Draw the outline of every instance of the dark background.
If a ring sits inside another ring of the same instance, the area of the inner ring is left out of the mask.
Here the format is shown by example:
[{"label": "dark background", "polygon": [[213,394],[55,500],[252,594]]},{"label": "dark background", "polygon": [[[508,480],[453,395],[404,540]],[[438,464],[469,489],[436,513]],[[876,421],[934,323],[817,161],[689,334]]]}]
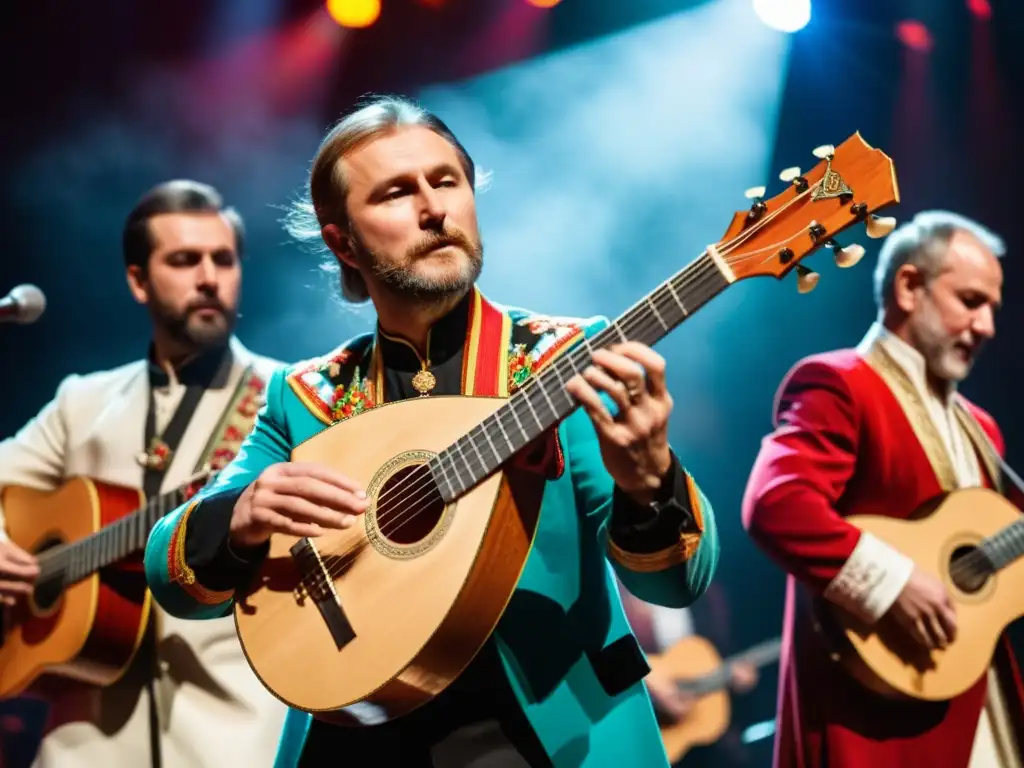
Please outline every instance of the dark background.
[{"label": "dark background", "polygon": [[[1,436],[9,436],[48,400],[63,375],[114,366],[144,354],[149,324],[126,292],[118,241],[124,216],[143,190],[171,175],[196,177],[216,185],[245,215],[250,233],[241,339],[259,352],[290,361],[317,354],[369,326],[369,318],[337,306],[328,315],[304,316],[305,306],[331,306],[334,289],[310,257],[297,253],[280,227],[281,208],[300,190],[308,164],[325,129],[364,92],[393,91],[415,96],[422,88],[472,79],[530,59],[541,60],[706,3],[659,0],[628,2],[567,0],[542,15],[517,0],[450,0],[441,11],[410,0],[388,0],[376,25],[341,36],[311,22],[321,4],[307,0],[68,2],[16,3],[7,10],[0,48],[6,107],[0,135],[0,294],[21,282],[35,282],[48,294],[49,310],[35,326],[0,326]],[[829,140],[837,143],[855,129],[894,158],[903,201],[890,212],[902,220],[926,208],[948,208],[980,220],[1007,240],[1005,306],[998,318],[999,334],[962,390],[998,418],[1012,465],[1024,460],[1024,428],[1018,403],[1022,311],[1021,159],[1024,5],[1016,0],[991,0],[992,20],[978,20],[960,0],[815,0],[812,23],[790,39],[776,124],[764,125],[770,170],[813,162],[808,149]],[[741,299],[699,317],[659,348],[671,363],[700,335],[713,344],[713,366],[673,366],[674,383],[694,397],[678,398],[672,437],[715,506],[723,539],[723,559],[713,598],[698,608],[698,632],[716,635],[724,653],[736,652],[780,631],[783,575],[748,542],[739,520],[739,500],[761,437],[770,427],[771,396],[784,373],[800,356],[857,343],[875,316],[869,293],[876,243],[850,231],[870,252],[860,268],[838,274],[822,262],[823,282],[815,293],[797,299],[794,286],[762,281],[739,287]],[[526,288],[496,299],[566,315],[593,304],[612,316],[629,302],[615,288],[639,269],[648,290],[681,264],[624,260],[606,265],[605,290],[588,281],[587,294],[562,306]],[[735,721],[741,727],[773,716],[775,667],[756,691],[736,704]],[[898,23],[918,21],[931,36],[930,52],[914,52],[900,40]],[[713,435],[702,438],[692,400],[714,408]],[[717,240],[732,211],[722,209],[697,241]],[[753,65],[745,75],[753,86],[776,87],[770,72]],[[765,765],[768,739],[747,751],[749,764]],[[713,176],[679,180],[692,190],[717,184]],[[723,40],[722,62],[734,53]]]}]

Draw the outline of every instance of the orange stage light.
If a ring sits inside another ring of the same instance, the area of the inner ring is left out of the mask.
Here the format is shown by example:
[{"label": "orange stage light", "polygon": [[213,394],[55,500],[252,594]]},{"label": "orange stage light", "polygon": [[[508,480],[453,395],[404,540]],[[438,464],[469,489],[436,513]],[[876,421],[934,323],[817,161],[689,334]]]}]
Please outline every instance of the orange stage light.
[{"label": "orange stage light", "polygon": [[364,28],[370,26],[378,19],[381,9],[381,0],[327,0],[326,5],[328,13],[335,22],[344,27],[353,28]]}]

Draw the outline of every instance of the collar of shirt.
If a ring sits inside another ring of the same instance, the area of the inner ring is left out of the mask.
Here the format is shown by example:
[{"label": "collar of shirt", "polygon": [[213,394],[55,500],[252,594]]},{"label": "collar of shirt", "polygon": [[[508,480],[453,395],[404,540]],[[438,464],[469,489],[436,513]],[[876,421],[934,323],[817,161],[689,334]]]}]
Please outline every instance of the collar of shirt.
[{"label": "collar of shirt", "polygon": [[151,342],[147,355],[148,371],[151,389],[163,389],[176,384],[187,386],[198,385],[207,388],[215,388],[226,381],[226,374],[230,367],[233,357],[229,344],[213,347],[201,352],[170,373],[155,362],[154,348]]},{"label": "collar of shirt", "polygon": [[[429,332],[426,359],[431,366],[438,366],[461,353],[465,345],[472,292],[470,291],[450,312],[434,324]],[[387,332],[377,323],[376,341],[379,345],[383,363],[385,368],[404,371],[418,371],[421,367],[420,358],[413,343],[399,336]]]},{"label": "collar of shirt", "polygon": [[880,344],[906,374],[923,397],[938,400],[943,407],[948,409],[952,407],[956,390],[956,382],[947,382],[945,393],[941,397],[931,389],[928,384],[925,358],[919,351],[876,321],[858,346],[858,350],[863,356],[875,342]]}]

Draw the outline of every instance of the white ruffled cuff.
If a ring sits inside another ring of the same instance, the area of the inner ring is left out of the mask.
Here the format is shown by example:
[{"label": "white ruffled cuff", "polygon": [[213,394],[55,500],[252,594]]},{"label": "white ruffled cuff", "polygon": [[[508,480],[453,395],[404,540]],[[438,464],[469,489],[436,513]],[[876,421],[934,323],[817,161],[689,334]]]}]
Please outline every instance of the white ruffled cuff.
[{"label": "white ruffled cuff", "polygon": [[856,546],[837,576],[830,582],[824,592],[825,597],[868,624],[873,624],[888,611],[909,579],[915,565],[912,560],[867,532],[863,532]]}]

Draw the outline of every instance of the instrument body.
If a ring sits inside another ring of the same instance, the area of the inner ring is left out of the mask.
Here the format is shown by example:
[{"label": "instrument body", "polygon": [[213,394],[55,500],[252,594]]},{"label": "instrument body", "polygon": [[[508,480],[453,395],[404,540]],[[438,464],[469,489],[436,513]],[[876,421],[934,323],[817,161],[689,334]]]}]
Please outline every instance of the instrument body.
[{"label": "instrument body", "polygon": [[776,638],[723,661],[714,645],[707,639],[698,635],[692,635],[682,639],[662,654],[651,655],[648,659],[653,672],[673,679],[682,691],[693,694],[696,698],[687,716],[677,723],[668,723],[661,726],[662,738],[670,763],[675,764],[694,747],[713,744],[723,736],[731,721],[731,698],[728,690],[732,665],[744,661],[758,667],[772,663],[778,659],[781,642]]},{"label": "instrument body", "polygon": [[[99,686],[107,686],[117,681],[126,671],[140,645],[149,616],[150,600],[139,556],[93,572],[64,588],[59,570],[41,574],[32,597],[5,611],[2,643],[0,647],[0,698],[21,694],[44,672]],[[36,555],[70,542],[80,541],[135,513],[144,501],[141,491],[83,478],[73,478],[52,493],[12,485],[3,490],[3,503],[9,538],[27,551]]]},{"label": "instrument body", "polygon": [[1009,624],[1024,614],[1024,560],[1007,558],[1003,566],[997,550],[972,574],[954,565],[987,541],[1007,542],[1012,550],[1024,535],[1020,510],[996,492],[979,487],[954,491],[925,505],[907,520],[871,515],[852,515],[845,520],[868,532],[912,559],[917,567],[939,579],[948,590],[957,615],[957,637],[947,648],[928,652],[909,644],[886,617],[873,626],[867,626],[833,605],[820,602],[816,614],[818,628],[826,638],[834,658],[842,662],[847,671],[869,689],[886,697],[941,701],[951,699],[972,687],[990,666],[999,637]]},{"label": "instrument body", "polygon": [[[391,526],[370,507],[359,526],[318,536],[313,542],[333,576],[333,591],[355,635],[340,652],[314,600],[295,595],[305,592],[302,577],[290,552],[297,539],[275,534],[259,577],[235,606],[236,625],[247,657],[260,680],[282,700],[325,716],[335,710],[332,721],[343,725],[394,719],[426,703],[453,681],[487,640],[505,608],[529,554],[538,521],[543,481],[524,472],[495,474],[454,503],[422,530],[423,538],[407,544],[389,540],[385,534]],[[392,474],[418,464],[481,421],[504,403],[503,399],[434,396],[385,404],[323,431],[294,449],[292,460],[323,463],[345,472],[371,494]]]}]

